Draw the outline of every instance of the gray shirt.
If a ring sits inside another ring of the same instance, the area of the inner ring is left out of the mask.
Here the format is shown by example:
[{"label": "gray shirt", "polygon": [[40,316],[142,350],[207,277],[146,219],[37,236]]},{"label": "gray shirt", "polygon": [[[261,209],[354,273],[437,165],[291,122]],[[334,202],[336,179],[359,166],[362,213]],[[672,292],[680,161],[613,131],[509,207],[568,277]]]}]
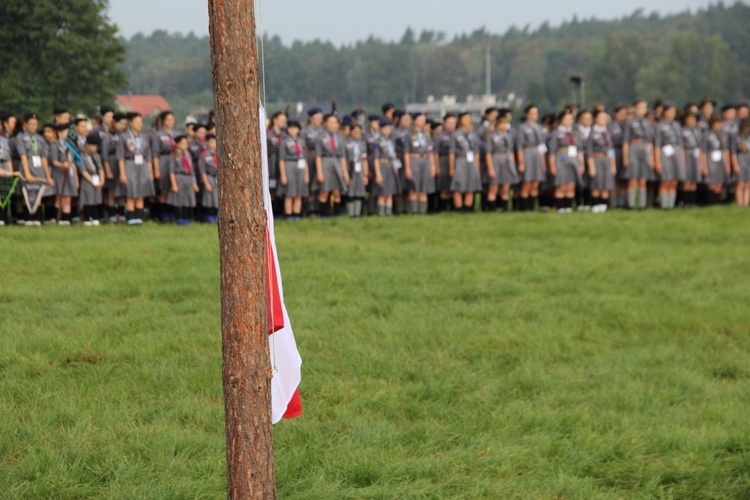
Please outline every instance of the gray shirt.
[{"label": "gray shirt", "polygon": [[645,117],[641,118],[633,117],[625,123],[623,140],[626,144],[635,141],[651,142],[653,138],[653,127],[650,121]]},{"label": "gray shirt", "polygon": [[135,134],[130,129],[122,133],[118,142],[116,156],[118,161],[124,161],[136,159],[136,155],[142,155],[144,163],[150,162],[152,158],[151,142],[148,136],[142,132],[139,134]]},{"label": "gray shirt", "polygon": [[655,147],[660,148],[666,145],[670,145],[674,147],[684,147],[681,126],[674,120],[671,121],[661,120],[657,126],[655,132],[654,143]]},{"label": "gray shirt", "polygon": [[540,124],[526,121],[519,126],[517,134],[517,142],[516,146],[519,150],[538,147],[540,144],[544,144],[544,140],[546,133]]},{"label": "gray shirt", "polygon": [[508,131],[503,131],[495,130],[488,133],[485,142],[485,151],[491,154],[504,154],[512,152],[514,150],[513,139]]}]

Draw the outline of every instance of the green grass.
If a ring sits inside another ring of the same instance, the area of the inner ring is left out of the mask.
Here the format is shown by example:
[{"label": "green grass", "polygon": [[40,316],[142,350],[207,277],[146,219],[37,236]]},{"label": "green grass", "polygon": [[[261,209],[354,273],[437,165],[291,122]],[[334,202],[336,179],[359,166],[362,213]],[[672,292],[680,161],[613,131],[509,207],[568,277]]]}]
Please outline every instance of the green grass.
[{"label": "green grass", "polygon": [[[278,223],[277,235],[288,305],[303,360],[303,417],[275,426],[277,479],[281,498],[750,498],[750,250],[749,213],[739,207],[690,211],[559,215],[481,215]],[[215,227],[0,228],[0,254],[5,262],[0,284],[0,498],[222,498],[225,484],[217,235]]]}]

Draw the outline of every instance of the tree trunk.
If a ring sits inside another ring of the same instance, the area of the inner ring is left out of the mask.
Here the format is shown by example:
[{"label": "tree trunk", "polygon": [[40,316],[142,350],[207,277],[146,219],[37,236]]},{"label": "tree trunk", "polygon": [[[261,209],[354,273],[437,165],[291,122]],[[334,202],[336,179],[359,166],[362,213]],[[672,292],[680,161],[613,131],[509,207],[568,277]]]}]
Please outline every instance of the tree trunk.
[{"label": "tree trunk", "polygon": [[262,167],[259,128],[259,87],[257,50],[253,0],[209,0],[210,35],[214,97],[217,124],[219,169],[218,183],[220,195],[219,223],[223,357],[223,388],[225,404],[227,451],[227,494],[229,499],[275,499],[275,487],[270,385],[272,375],[269,355],[266,293],[265,252],[266,218],[263,203]]}]

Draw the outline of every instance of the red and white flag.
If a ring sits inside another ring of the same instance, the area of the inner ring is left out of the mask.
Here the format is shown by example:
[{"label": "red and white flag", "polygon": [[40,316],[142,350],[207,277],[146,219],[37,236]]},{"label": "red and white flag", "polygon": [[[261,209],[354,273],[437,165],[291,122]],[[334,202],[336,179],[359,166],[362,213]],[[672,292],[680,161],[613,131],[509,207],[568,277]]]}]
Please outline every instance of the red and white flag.
[{"label": "red and white flag", "polygon": [[267,216],[267,228],[266,255],[269,339],[269,347],[273,371],[272,386],[272,420],[274,424],[285,418],[293,418],[301,415],[302,409],[299,388],[301,380],[301,360],[283,298],[283,289],[275,242],[274,221],[269,186],[269,171],[265,125],[266,119],[264,107],[260,104],[260,137],[263,172],[264,205]]}]

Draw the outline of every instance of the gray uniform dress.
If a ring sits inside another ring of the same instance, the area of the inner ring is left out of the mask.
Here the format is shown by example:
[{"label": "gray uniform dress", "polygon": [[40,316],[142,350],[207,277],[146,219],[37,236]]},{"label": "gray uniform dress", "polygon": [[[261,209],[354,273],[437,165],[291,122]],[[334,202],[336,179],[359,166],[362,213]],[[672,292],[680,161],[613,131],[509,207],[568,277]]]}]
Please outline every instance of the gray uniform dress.
[{"label": "gray uniform dress", "polygon": [[287,182],[286,186],[279,185],[277,192],[278,193],[288,197],[307,197],[309,194],[309,188],[305,180],[306,166],[309,171],[310,176],[314,175],[314,165],[307,164],[305,145],[302,138],[299,135],[296,140],[288,136],[281,142],[279,149],[279,160],[284,161],[285,165],[285,171]]},{"label": "gray uniform dress", "polygon": [[125,163],[127,180],[126,193],[127,198],[134,199],[146,198],[155,194],[154,186],[151,177],[149,163],[152,159],[150,143],[145,133],[135,134],[129,129],[121,135],[117,148],[117,160]]},{"label": "gray uniform dress", "polygon": [[611,167],[611,160],[615,154],[611,138],[610,133],[606,128],[600,129],[596,126],[593,127],[586,143],[586,153],[588,157],[593,159],[596,173],[594,177],[588,177],[589,188],[593,190],[602,191],[609,191],[614,189],[615,185],[615,178],[612,174]]},{"label": "gray uniform dress", "polygon": [[677,180],[683,182],[686,178],[686,170],[683,153],[684,149],[683,139],[681,127],[675,120],[671,121],[661,120],[657,126],[655,132],[654,143],[655,147],[660,148],[660,161],[662,169],[661,175],[661,179],[665,181]]},{"label": "gray uniform dress", "polygon": [[508,131],[503,131],[495,130],[488,133],[485,142],[485,150],[492,155],[492,159],[495,175],[495,179],[490,179],[489,183],[495,185],[509,185],[514,184],[520,181],[520,177],[517,170],[513,156],[514,147],[512,137]]},{"label": "gray uniform dress", "polygon": [[702,182],[702,176],[700,159],[701,143],[700,136],[702,135],[697,127],[695,128],[683,128],[682,133],[685,155],[685,176],[684,181],[690,183],[698,183]]},{"label": "gray uniform dress", "polygon": [[581,151],[581,145],[576,137],[575,132],[571,129],[560,126],[553,133],[550,140],[550,155],[554,154],[556,159],[556,172],[555,185],[558,186],[574,183],[578,185],[582,185],[582,178],[580,172],[579,154]]},{"label": "gray uniform dress", "polygon": [[84,153],[83,161],[78,166],[78,170],[80,174],[79,206],[95,206],[102,203],[102,193],[101,189],[96,189],[93,184],[83,177],[83,172],[88,172],[93,178],[103,173],[104,168],[99,153],[93,153],[89,154]]},{"label": "gray uniform dress", "polygon": [[285,133],[283,131],[277,132],[272,128],[267,131],[267,149],[269,172],[269,188],[277,194],[281,195],[280,191],[281,187],[279,182],[280,176],[278,165],[280,158],[280,147],[285,137]]},{"label": "gray uniform dress", "polygon": [[434,147],[438,155],[439,174],[437,179],[436,188],[438,192],[450,192],[451,180],[449,162],[449,158],[451,142],[451,133],[444,131],[435,137],[434,142]]},{"label": "gray uniform dress", "polygon": [[319,191],[326,192],[337,191],[344,192],[346,188],[343,175],[341,159],[344,155],[343,141],[337,133],[331,134],[326,131],[319,135],[316,144],[316,158],[320,157],[324,181]]},{"label": "gray uniform dress", "polygon": [[350,181],[346,194],[350,197],[355,198],[364,198],[366,191],[364,181],[364,163],[368,161],[368,145],[364,139],[356,140],[350,137],[346,142],[345,147],[345,151]]},{"label": "gray uniform dress", "polygon": [[629,144],[629,156],[628,160],[629,164],[626,170],[627,179],[632,180],[651,180],[655,178],[653,170],[649,165],[652,154],[652,150],[653,128],[650,121],[646,118],[641,118],[633,117],[626,122],[624,129],[623,142]]},{"label": "gray uniform dress", "polygon": [[737,177],[738,182],[750,182],[750,135],[747,134],[743,135],[737,135],[735,145],[735,153],[736,151],[739,167],[739,173]]},{"label": "gray uniform dress", "polygon": [[411,188],[414,192],[431,194],[435,192],[435,180],[432,174],[432,165],[431,158],[433,154],[433,146],[431,138],[426,135],[422,132],[415,134],[410,134],[407,138],[405,149],[405,154],[409,155],[411,175]]},{"label": "gray uniform dress", "polygon": [[[14,144],[17,157],[17,161],[14,161],[14,169],[19,172],[24,173],[20,158],[25,155],[27,158],[29,168],[32,176],[46,180],[46,176],[42,162],[42,158],[49,158],[48,144],[40,134],[30,134],[25,131],[14,137]],[[56,189],[51,187],[47,187],[43,197],[56,196]],[[26,184],[36,184],[34,183],[23,183]]]},{"label": "gray uniform dress", "polygon": [[154,158],[158,157],[159,163],[159,170],[161,178],[158,182],[158,186],[160,190],[170,190],[169,167],[169,161],[174,145],[174,132],[163,129],[158,131],[154,131],[151,135],[152,142],[151,146]]},{"label": "gray uniform dress", "polygon": [[[55,183],[55,195],[75,197],[79,194],[76,184],[76,165],[72,154],[64,143],[58,140],[50,146],[50,167],[53,179]],[[53,165],[52,162],[64,162],[69,161],[69,167],[66,175],[63,169]]]},{"label": "gray uniform dress", "polygon": [[309,184],[309,191],[312,193],[320,190],[317,180],[315,163],[316,151],[316,146],[318,138],[322,131],[322,129],[307,125],[300,133],[300,137],[301,137],[305,146],[307,163],[310,169]]},{"label": "gray uniform dress", "polygon": [[[409,149],[408,145],[410,136],[409,129],[401,127],[399,127],[394,130],[392,135],[397,157],[403,166],[405,163],[405,156]],[[405,178],[405,169],[401,168],[398,173],[403,193],[416,190],[413,181]]]},{"label": "gray uniform dress", "polygon": [[620,182],[627,181],[627,172],[623,165],[623,152],[624,132],[622,124],[613,119],[608,126],[608,130],[610,136],[615,157],[616,171],[615,181]]},{"label": "gray uniform dress", "polygon": [[546,151],[546,146],[544,141],[546,134],[543,128],[537,123],[524,122],[519,127],[517,134],[517,149],[523,151],[524,161],[524,171],[521,175],[523,182],[541,182],[545,180],[545,176],[543,162],[543,155]]},{"label": "gray uniform dress", "polygon": [[0,132],[0,169],[6,172],[11,172],[12,163],[10,168],[7,163],[12,162],[11,148],[9,138]]},{"label": "gray uniform dress", "polygon": [[379,163],[382,180],[382,184],[373,188],[373,193],[378,196],[389,196],[401,194],[402,189],[398,172],[401,167],[395,151],[395,146],[392,140],[392,137],[386,138],[381,135],[377,142],[376,149],[376,153]]},{"label": "gray uniform dress", "polygon": [[450,153],[455,155],[455,165],[454,174],[449,191],[464,193],[478,192],[482,190],[482,184],[478,164],[479,141],[474,132],[465,132],[459,129],[452,135],[451,140]]},{"label": "gray uniform dress", "polygon": [[167,200],[167,203],[175,207],[182,208],[191,208],[196,206],[196,198],[194,188],[196,181],[191,159],[189,153],[185,152],[180,152],[178,156],[171,156],[169,160],[170,174],[175,174],[178,190],[177,194],[170,189]]},{"label": "gray uniform dress", "polygon": [[703,150],[706,154],[706,158],[708,171],[708,175],[704,180],[705,183],[710,185],[717,184],[723,184],[726,177],[726,166],[724,153],[728,148],[721,142],[721,136],[712,130],[709,129],[704,136],[703,145]]},{"label": "gray uniform dress", "polygon": [[106,156],[113,178],[105,180],[105,187],[109,190],[113,190],[116,198],[118,198],[126,196],[126,186],[120,182],[120,170],[117,158],[117,151],[118,145],[122,137],[122,133],[113,133],[115,134],[110,134],[106,146],[106,150],[103,146],[102,150]]},{"label": "gray uniform dress", "polygon": [[206,175],[207,180],[212,189],[211,193],[204,188],[202,191],[201,204],[204,208],[218,208],[218,185],[217,181],[218,169],[218,159],[215,153],[207,149],[202,155],[199,161],[199,170],[201,173]]},{"label": "gray uniform dress", "polygon": [[[737,122],[729,122],[723,121],[721,130],[722,138],[721,136],[722,142],[733,155],[736,151],[736,145],[739,132]],[[737,177],[733,170],[730,170],[730,173],[726,176],[725,181],[726,184],[734,184],[738,182]]]}]

